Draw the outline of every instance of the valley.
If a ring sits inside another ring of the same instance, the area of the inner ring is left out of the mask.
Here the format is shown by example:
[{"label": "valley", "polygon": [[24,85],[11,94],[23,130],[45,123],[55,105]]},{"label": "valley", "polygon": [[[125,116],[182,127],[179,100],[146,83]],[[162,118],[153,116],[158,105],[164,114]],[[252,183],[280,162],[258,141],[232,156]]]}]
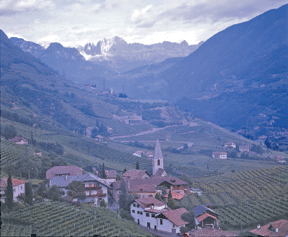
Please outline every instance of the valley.
[{"label": "valley", "polygon": [[[172,235],[177,232],[195,234],[206,225],[207,229],[219,229],[246,236],[259,224],[263,226],[288,217],[288,169],[287,84],[288,72],[285,63],[287,59],[287,41],[281,31],[287,29],[287,4],[278,9],[271,10],[249,21],[232,26],[203,42],[189,46],[187,42],[177,43],[165,42],[149,46],[136,43],[130,44],[118,36],[75,48],[64,47],[59,43],[53,43],[46,49],[38,44],[14,37],[10,38],[0,29],[1,50],[1,236],[26,236],[32,234],[43,236],[150,236],[162,234],[163,222],[173,225],[169,231]],[[8,200],[8,178],[12,176],[12,205]],[[210,209],[200,219],[195,210],[200,206]],[[69,184],[80,181],[81,190],[72,192]],[[18,184],[25,184],[25,190],[13,197]],[[64,169],[80,169],[82,174],[72,175]],[[59,169],[52,178],[47,178],[47,172],[54,168]],[[177,222],[168,214],[174,211],[181,221]],[[211,219],[205,225],[206,215],[212,215]],[[59,184],[66,181],[64,187]]]}]

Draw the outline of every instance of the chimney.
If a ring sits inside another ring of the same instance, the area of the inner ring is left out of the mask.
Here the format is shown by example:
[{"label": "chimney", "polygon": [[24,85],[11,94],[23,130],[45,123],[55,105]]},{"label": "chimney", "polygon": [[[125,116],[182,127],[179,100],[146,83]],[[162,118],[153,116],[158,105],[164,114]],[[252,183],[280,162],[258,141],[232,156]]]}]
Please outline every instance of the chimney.
[{"label": "chimney", "polygon": [[130,180],[128,180],[128,190],[130,190]]},{"label": "chimney", "polygon": [[260,225],[259,223],[257,226],[258,231],[259,230],[261,226]]},{"label": "chimney", "polygon": [[278,227],[276,227],[275,230],[276,233],[278,233]]},{"label": "chimney", "polygon": [[68,180],[68,176],[66,174],[65,178],[66,182]]}]

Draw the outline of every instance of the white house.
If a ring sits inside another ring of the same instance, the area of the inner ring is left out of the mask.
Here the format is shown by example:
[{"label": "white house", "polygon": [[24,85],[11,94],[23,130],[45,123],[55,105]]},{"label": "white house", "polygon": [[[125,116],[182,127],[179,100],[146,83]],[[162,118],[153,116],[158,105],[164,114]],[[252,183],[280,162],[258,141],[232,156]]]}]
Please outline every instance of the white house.
[{"label": "white house", "polygon": [[134,219],[135,222],[139,225],[147,227],[148,229],[152,229],[171,233],[180,233],[180,227],[189,224],[181,219],[181,215],[187,212],[186,208],[175,209],[177,210],[172,210],[164,203],[152,197],[147,198],[137,199],[130,204],[130,211],[131,215]]},{"label": "white house", "polygon": [[215,159],[227,159],[227,153],[225,152],[213,152],[212,154],[212,158]]},{"label": "white house", "polygon": [[[18,197],[21,194],[25,194],[25,185],[26,181],[21,180],[12,178],[13,194],[13,200],[17,202],[18,200],[17,196]],[[5,192],[6,188],[7,190],[7,182],[8,178],[7,177],[5,178],[1,178],[0,185],[1,202],[5,202],[5,197],[6,199]]]}]

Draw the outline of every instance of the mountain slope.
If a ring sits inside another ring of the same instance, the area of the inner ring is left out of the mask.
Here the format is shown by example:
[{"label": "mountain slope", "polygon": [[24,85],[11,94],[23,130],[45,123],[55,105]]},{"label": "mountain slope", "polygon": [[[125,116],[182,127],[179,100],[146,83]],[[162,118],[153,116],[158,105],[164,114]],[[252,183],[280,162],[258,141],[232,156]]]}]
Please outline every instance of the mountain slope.
[{"label": "mountain slope", "polygon": [[281,127],[288,127],[286,122],[287,114],[286,107],[288,103],[288,84],[287,80],[288,72],[287,68],[288,56],[288,4],[277,9],[271,10],[247,22],[231,26],[215,35],[200,46],[197,50],[181,61],[162,73],[159,78],[167,80],[167,99],[177,103],[183,109],[191,111],[203,118],[219,125],[235,129],[266,125],[271,122],[273,116],[278,117],[275,123]]},{"label": "mountain slope", "polygon": [[29,42],[19,38],[12,37],[10,40],[17,46],[26,52],[30,53],[51,67],[65,77],[75,82],[82,83],[89,79],[93,80],[94,84],[102,84],[103,79],[110,76],[115,76],[117,73],[111,68],[99,65],[86,61],[84,57],[80,54],[76,48],[68,48],[64,47],[59,43],[51,43],[47,49],[45,49],[41,46],[32,42]]}]

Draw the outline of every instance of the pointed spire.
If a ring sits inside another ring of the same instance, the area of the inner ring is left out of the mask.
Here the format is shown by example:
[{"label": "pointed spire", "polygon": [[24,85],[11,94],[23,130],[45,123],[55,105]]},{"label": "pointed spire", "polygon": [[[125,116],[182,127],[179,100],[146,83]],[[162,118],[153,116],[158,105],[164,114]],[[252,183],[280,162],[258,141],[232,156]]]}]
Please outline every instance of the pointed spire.
[{"label": "pointed spire", "polygon": [[154,155],[153,158],[156,159],[163,159],[163,157],[161,149],[159,140],[157,138],[155,147],[154,151]]}]

